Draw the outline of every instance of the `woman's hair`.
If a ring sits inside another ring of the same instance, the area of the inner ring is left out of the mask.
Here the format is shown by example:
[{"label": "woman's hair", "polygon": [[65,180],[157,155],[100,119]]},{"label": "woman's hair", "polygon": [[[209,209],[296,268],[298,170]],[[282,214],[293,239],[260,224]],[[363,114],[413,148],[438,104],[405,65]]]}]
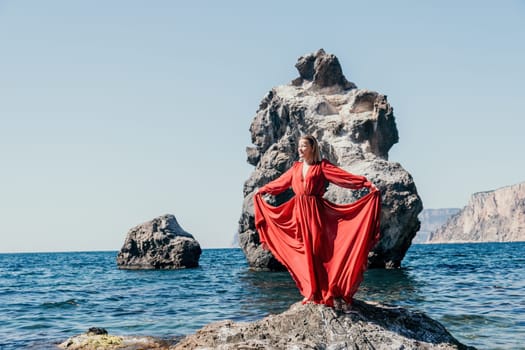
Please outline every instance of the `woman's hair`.
[{"label": "woman's hair", "polygon": [[313,150],[313,161],[317,163],[317,162],[321,162],[322,159],[318,142],[314,136],[310,135],[305,135],[300,137],[300,140],[305,140],[309,143]]}]

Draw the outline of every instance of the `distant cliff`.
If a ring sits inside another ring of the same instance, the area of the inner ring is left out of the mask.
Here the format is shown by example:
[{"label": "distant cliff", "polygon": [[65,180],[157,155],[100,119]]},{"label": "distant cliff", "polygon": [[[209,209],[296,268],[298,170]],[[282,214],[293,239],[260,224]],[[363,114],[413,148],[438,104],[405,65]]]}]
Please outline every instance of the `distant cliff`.
[{"label": "distant cliff", "polygon": [[481,192],[472,195],[468,204],[459,212],[455,215],[444,225],[430,234],[428,243],[467,242],[502,242],[525,241],[525,181],[519,184],[498,189],[493,191]]},{"label": "distant cliff", "polygon": [[442,208],[438,209],[425,209],[417,216],[421,223],[421,227],[420,229],[412,241],[412,243],[426,243],[431,233],[435,231],[446,223],[450,218],[452,216],[460,211],[460,208]]}]

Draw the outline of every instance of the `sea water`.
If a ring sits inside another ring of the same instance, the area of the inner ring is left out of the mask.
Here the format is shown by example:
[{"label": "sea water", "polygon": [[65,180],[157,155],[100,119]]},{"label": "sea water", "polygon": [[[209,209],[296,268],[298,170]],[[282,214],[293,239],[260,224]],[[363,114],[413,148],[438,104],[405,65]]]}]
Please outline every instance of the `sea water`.
[{"label": "sea water", "polygon": [[[302,299],[288,273],[254,272],[249,270],[241,249],[205,249],[202,254],[199,268],[170,271],[133,271],[116,269],[116,252],[89,252],[0,254],[0,349],[51,349],[69,337],[84,332],[91,327],[102,327],[116,335],[150,335],[167,338],[192,333],[210,322],[229,319],[236,321],[253,321],[272,313],[283,312],[293,303]],[[403,306],[413,310],[422,311],[443,324],[461,342],[482,349],[525,349],[525,243],[484,243],[480,244],[412,245],[403,261],[401,270],[368,270],[355,298]]]}]

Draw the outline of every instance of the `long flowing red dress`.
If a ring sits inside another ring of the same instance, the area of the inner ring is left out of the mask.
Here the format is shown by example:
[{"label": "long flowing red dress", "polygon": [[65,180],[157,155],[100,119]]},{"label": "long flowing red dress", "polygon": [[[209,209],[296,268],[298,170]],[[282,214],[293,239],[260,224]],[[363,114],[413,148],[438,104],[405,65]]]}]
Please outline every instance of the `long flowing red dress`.
[{"label": "long flowing red dress", "polygon": [[[296,162],[289,170],[273,181],[260,188],[254,198],[255,225],[262,243],[288,269],[302,295],[308,300],[318,303],[333,306],[334,298],[339,297],[350,303],[363,277],[367,264],[368,253],[378,241],[379,235],[381,196],[379,191],[374,188],[367,194],[353,203],[340,205],[330,202],[322,197],[325,192],[327,181],[348,189],[358,189],[372,186],[365,177],[349,173],[325,160],[310,166],[303,179],[303,162]],[[276,195],[291,187],[296,195],[280,206],[271,206],[261,196],[266,193]]]}]

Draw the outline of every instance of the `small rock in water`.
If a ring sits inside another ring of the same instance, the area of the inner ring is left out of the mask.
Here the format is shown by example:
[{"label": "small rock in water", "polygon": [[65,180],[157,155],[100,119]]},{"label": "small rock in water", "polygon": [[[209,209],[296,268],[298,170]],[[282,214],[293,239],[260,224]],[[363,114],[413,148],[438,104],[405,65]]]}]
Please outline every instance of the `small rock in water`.
[{"label": "small rock in water", "polygon": [[117,264],[120,269],[177,269],[197,267],[201,252],[201,248],[199,244],[190,233],[186,232],[178,223],[174,215],[168,214],[156,218],[133,228],[129,231],[123,246],[117,256]]},{"label": "small rock in water", "polygon": [[161,350],[167,350],[180,339],[174,338],[169,340],[165,340],[147,336],[119,336],[109,335],[105,328],[91,327],[86,334],[75,335],[57,346],[60,348],[70,350],[117,350],[136,350],[140,349]]},{"label": "small rock in water", "polygon": [[88,329],[87,334],[90,335],[107,335],[108,333],[106,329],[97,327],[92,327]]}]

